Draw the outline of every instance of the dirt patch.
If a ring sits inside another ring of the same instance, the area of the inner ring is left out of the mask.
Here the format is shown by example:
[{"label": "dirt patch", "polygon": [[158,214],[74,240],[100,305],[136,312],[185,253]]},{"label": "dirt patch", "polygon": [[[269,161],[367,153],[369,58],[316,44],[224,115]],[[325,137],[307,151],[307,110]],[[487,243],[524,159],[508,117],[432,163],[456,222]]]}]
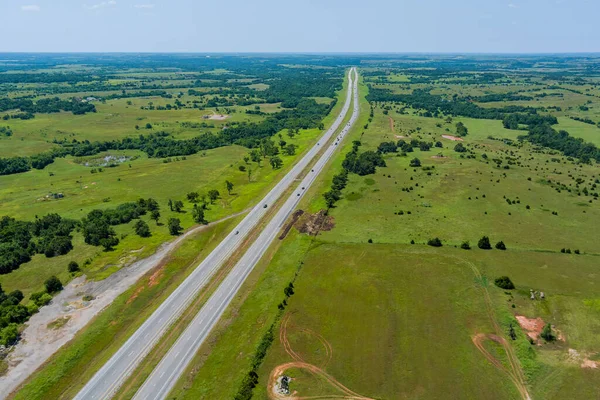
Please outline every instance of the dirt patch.
[{"label": "dirt patch", "polygon": [[160,278],[162,277],[163,268],[164,266],[160,268],[151,275],[148,283],[148,287],[152,287],[156,285],[160,282]]},{"label": "dirt patch", "polygon": [[443,138],[454,141],[463,141],[463,139],[462,138],[450,135],[442,135],[442,139]]},{"label": "dirt patch", "polygon": [[588,369],[596,369],[600,368],[600,362],[591,360],[574,349],[568,349],[568,359],[572,362],[580,365],[581,368]]},{"label": "dirt patch", "polygon": [[326,210],[321,210],[315,214],[310,214],[306,213],[297,221],[295,225],[297,230],[301,233],[305,233],[309,235],[317,235],[319,231],[329,231],[333,229],[335,225],[334,218],[326,214]]},{"label": "dirt patch", "polygon": [[292,220],[286,226],[279,237],[279,240],[283,240],[287,235],[291,229],[298,220],[304,213],[304,211],[302,210],[298,210],[293,213]]},{"label": "dirt patch", "polygon": [[539,317],[535,319],[530,319],[524,316],[517,315],[516,318],[521,328],[525,330],[530,338],[534,340],[537,340],[542,331],[545,324],[543,320]]},{"label": "dirt patch", "polygon": [[396,139],[406,139],[409,137],[405,136],[399,135],[394,135]]},{"label": "dirt patch", "polygon": [[229,115],[221,114],[214,114],[212,115],[205,115],[201,118],[205,119],[214,120],[218,120],[220,121],[228,119],[230,117]]},{"label": "dirt patch", "polygon": [[389,119],[390,129],[393,134],[394,131],[394,121],[392,117],[389,117]]},{"label": "dirt patch", "polygon": [[446,156],[439,154],[441,155],[436,155],[430,157],[433,159],[443,159],[450,158]]}]

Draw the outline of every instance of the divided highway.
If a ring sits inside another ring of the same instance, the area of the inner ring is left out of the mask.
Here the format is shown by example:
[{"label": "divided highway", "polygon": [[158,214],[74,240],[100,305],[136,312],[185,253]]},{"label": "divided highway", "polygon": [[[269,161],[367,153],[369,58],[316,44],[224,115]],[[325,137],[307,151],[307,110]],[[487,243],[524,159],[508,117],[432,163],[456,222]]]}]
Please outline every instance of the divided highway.
[{"label": "divided highway", "polygon": [[[357,77],[353,80],[350,74],[350,84],[355,99],[353,112],[350,120],[331,144],[326,150],[272,219],[268,223],[254,243],[250,247],[198,313],[194,319],[164,357],[134,396],[134,400],[164,400],[211,331],[219,320],[247,277],[276,237],[285,221],[294,210],[303,196],[330,159],[338,145],[358,118],[359,112]],[[353,68],[349,74],[356,73]],[[317,146],[324,143],[322,139]]]},{"label": "divided highway", "polygon": [[[352,102],[352,96],[358,99],[357,81],[351,75],[357,75],[354,68],[348,74],[349,82],[345,103],[341,112],[332,125],[321,138],[282,179],[198,266],[137,330],[96,374],[88,382],[74,399],[85,400],[110,399],[170,327],[183,313],[214,274],[239,247],[248,234],[253,230],[271,207],[294,182],[319,153],[324,144],[328,142],[343,123]],[[325,152],[305,178],[238,263],[217,289],[137,393],[135,398],[146,399],[161,399],[165,397],[200,346],[256,263],[274,238],[283,223],[331,156],[337,144],[350,128],[358,116],[358,101],[356,101],[351,119],[331,146]]]}]

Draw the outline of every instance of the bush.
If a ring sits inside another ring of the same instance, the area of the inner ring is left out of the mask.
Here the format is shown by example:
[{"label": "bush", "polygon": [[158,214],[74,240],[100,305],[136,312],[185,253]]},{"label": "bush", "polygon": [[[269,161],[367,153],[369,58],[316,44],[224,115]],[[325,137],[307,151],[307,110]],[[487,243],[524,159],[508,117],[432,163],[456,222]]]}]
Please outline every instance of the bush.
[{"label": "bush", "polygon": [[427,244],[430,246],[437,247],[441,247],[442,245],[442,243],[440,239],[436,237],[437,238],[435,238],[428,240]]},{"label": "bush", "polygon": [[510,279],[510,278],[506,276],[501,276],[503,277],[496,278],[494,282],[496,286],[497,286],[503,289],[510,290],[514,289],[515,287],[513,283]]},{"label": "bush", "polygon": [[421,165],[421,161],[417,158],[415,158],[410,161],[410,167],[420,167]]},{"label": "bush", "polygon": [[492,247],[490,243],[489,237],[485,236],[483,236],[478,242],[478,248],[486,250],[492,249]]},{"label": "bush", "polygon": [[151,236],[151,233],[148,225],[145,221],[141,220],[137,220],[134,226],[134,227],[136,234],[140,236],[141,237],[147,237]]},{"label": "bush", "polygon": [[180,220],[176,218],[170,218],[168,222],[168,227],[170,234],[175,236],[180,234],[183,230],[183,229],[180,224]]},{"label": "bush", "polygon": [[52,299],[51,295],[43,291],[42,292],[38,292],[34,293],[31,294],[30,299],[36,306],[41,307],[48,304]]},{"label": "bush", "polygon": [[465,250],[469,250],[471,249],[470,244],[468,241],[464,241],[461,245],[460,248]]},{"label": "bush", "polygon": [[46,292],[51,294],[62,290],[63,288],[62,282],[55,276],[52,276],[46,280],[44,284],[46,289]]},{"label": "bush", "polygon": [[556,338],[552,330],[552,327],[550,323],[549,323],[545,325],[540,335],[542,338],[549,342],[551,342],[555,340]]},{"label": "bush", "polygon": [[14,344],[18,341],[19,337],[18,325],[16,323],[12,323],[5,327],[0,330],[0,345],[7,346]]},{"label": "bush", "polygon": [[73,261],[70,261],[68,265],[68,272],[73,273],[77,272],[81,269],[80,268],[77,262]]},{"label": "bush", "polygon": [[506,250],[506,247],[503,241],[498,241],[500,242],[496,243],[495,248],[501,250]]}]

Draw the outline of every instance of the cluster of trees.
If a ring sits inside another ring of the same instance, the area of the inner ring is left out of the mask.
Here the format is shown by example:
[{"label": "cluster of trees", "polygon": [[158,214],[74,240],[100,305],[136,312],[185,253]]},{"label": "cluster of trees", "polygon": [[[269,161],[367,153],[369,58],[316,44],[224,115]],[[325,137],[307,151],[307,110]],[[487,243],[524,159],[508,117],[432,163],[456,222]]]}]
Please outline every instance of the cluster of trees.
[{"label": "cluster of trees", "polygon": [[385,167],[386,164],[379,152],[367,151],[360,153],[358,150],[361,145],[361,141],[354,141],[352,151],[346,154],[346,156],[342,164],[342,167],[349,172],[355,173],[362,176],[375,173],[377,167]]},{"label": "cluster of trees", "polygon": [[[159,206],[155,199],[150,198],[148,199],[139,199],[136,203],[131,202],[122,204],[113,209],[98,210],[94,210],[81,220],[81,227],[85,242],[91,245],[98,246],[103,246],[105,250],[110,250],[120,242],[112,226],[128,223],[134,219],[137,219],[148,212],[155,212],[159,211]],[[149,235],[149,229],[146,233],[147,223],[145,227],[136,225],[136,231],[141,237],[143,233]]]},{"label": "cluster of trees", "polygon": [[554,125],[558,123],[557,117],[550,115],[529,114],[519,113],[512,113],[506,115],[503,119],[503,124],[504,128],[509,129],[515,130],[519,129],[519,124],[526,125],[541,125],[543,124]]},{"label": "cluster of trees", "polygon": [[495,279],[494,284],[495,282],[495,285],[503,289],[510,290],[515,289],[515,286],[508,276],[502,276],[500,277]]},{"label": "cluster of trees", "polygon": [[6,136],[8,137],[12,136],[13,133],[10,127],[6,127],[0,126],[0,135]]},{"label": "cluster of trees", "polygon": [[14,98],[4,97],[0,99],[0,112],[12,110],[19,110],[26,113],[56,113],[62,111],[71,112],[76,115],[82,115],[89,112],[96,112],[96,108],[93,104],[74,99],[68,100],[63,100],[57,97],[41,99],[34,103],[33,100],[25,98]]},{"label": "cluster of trees", "polygon": [[329,191],[323,194],[328,208],[332,208],[337,201],[341,198],[341,191],[346,187],[348,180],[348,172],[345,168],[341,172],[333,177],[331,187]]},{"label": "cluster of trees", "polygon": [[593,159],[600,163],[600,149],[591,143],[586,143],[583,139],[570,136],[569,133],[563,130],[557,131],[547,124],[531,126],[526,136],[519,137],[536,144],[556,150],[561,151],[564,155],[577,158],[583,162],[586,163]]},{"label": "cluster of trees", "polygon": [[489,94],[481,96],[474,97],[470,97],[470,100],[477,102],[484,103],[494,102],[511,101],[529,101],[533,100],[533,97],[524,95],[518,94],[514,92],[508,92],[510,93],[505,93]]},{"label": "cluster of trees", "polygon": [[41,218],[36,218],[34,222],[20,221],[4,215],[0,220],[0,274],[6,274],[18,268],[22,264],[30,261],[33,254],[45,254],[47,258],[66,254],[73,248],[71,232],[78,225],[76,221],[62,218],[57,214],[49,214]]},{"label": "cluster of trees", "polygon": [[[322,118],[330,111],[330,106],[316,103],[312,98],[301,101],[296,109],[284,111],[274,114],[260,123],[241,123],[229,127],[218,134],[210,133],[204,133],[191,139],[177,140],[165,132],[157,132],[119,140],[100,142],[78,141],[74,140],[70,143],[62,143],[61,147],[48,152],[29,157],[0,158],[0,175],[7,175],[29,171],[32,168],[41,169],[53,162],[55,158],[70,155],[77,157],[93,155],[110,150],[139,150],[145,152],[150,157],[163,158],[167,157],[191,155],[201,151],[233,144],[237,144],[252,148],[260,148],[266,146],[265,139],[286,128],[299,129],[322,128]],[[271,164],[278,169],[282,164],[280,159],[275,158]],[[295,152],[295,147],[286,146],[285,151],[289,154]],[[274,156],[280,151],[270,140],[277,153],[267,155]]]},{"label": "cluster of trees", "polygon": [[509,106],[501,108],[483,108],[468,100],[462,99],[455,96],[451,99],[447,99],[441,96],[433,95],[426,89],[415,89],[411,94],[394,94],[391,90],[378,88],[369,85],[369,93],[367,96],[367,101],[392,102],[397,102],[406,104],[416,109],[421,109],[426,111],[428,116],[450,115],[467,117],[479,119],[489,119],[502,120],[508,113],[529,113],[534,114],[537,112],[536,108],[519,106]]},{"label": "cluster of trees", "polygon": [[63,289],[62,283],[56,276],[52,276],[44,282],[45,290],[31,294],[29,303],[28,301],[27,305],[20,304],[24,297],[23,293],[19,289],[6,294],[0,284],[0,345],[5,346],[9,346],[15,344],[19,339],[19,326],[25,322],[35,313],[43,306],[48,304],[52,299],[53,294]]}]

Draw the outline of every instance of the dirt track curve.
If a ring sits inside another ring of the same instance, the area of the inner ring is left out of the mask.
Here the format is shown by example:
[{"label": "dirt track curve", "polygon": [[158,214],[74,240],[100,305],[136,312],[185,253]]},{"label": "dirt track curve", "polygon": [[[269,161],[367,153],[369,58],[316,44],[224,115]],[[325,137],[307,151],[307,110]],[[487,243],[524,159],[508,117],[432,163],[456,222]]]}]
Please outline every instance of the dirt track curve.
[{"label": "dirt track curve", "polygon": [[[319,340],[325,349],[326,360],[322,368],[306,362],[303,359],[298,353],[293,350],[287,336],[287,332],[289,321],[291,316],[287,315],[282,322],[279,336],[280,340],[283,345],[286,352],[294,361],[279,365],[271,371],[268,382],[268,395],[271,400],[296,400],[319,399],[344,399],[367,400],[375,400],[368,397],[363,396],[349,389],[323,370],[327,364],[331,361],[333,354],[333,349],[329,342],[322,336],[311,330],[303,328],[297,328],[301,331],[313,336]],[[341,392],[341,394],[337,394],[318,396],[298,396],[296,392],[289,395],[284,395],[277,392],[276,387],[277,379],[287,370],[292,368],[305,369],[314,375],[323,379],[328,382],[331,386]]]}]

